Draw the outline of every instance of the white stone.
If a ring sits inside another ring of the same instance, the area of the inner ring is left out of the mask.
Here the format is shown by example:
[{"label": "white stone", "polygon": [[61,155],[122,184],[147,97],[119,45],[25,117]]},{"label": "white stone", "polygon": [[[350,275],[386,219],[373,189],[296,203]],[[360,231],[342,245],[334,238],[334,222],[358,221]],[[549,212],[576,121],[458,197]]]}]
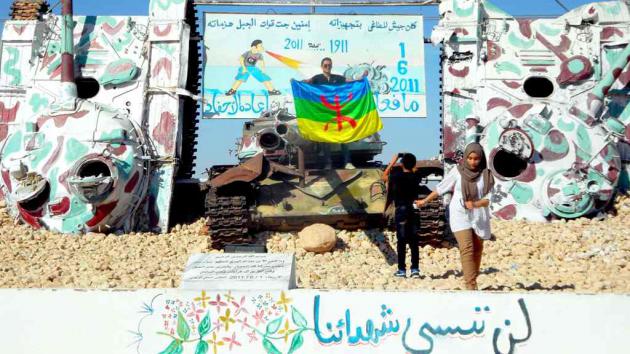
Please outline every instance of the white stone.
[{"label": "white stone", "polygon": [[303,249],[310,252],[321,253],[332,251],[336,244],[336,238],[335,231],[331,226],[323,224],[314,224],[304,228],[298,235]]}]

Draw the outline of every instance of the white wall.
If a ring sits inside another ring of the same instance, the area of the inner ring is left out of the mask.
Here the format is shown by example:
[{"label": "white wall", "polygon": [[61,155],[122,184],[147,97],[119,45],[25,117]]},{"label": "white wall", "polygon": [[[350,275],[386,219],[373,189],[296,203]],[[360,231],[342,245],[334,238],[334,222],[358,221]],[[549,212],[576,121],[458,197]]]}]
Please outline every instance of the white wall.
[{"label": "white wall", "polygon": [[[211,292],[150,289],[122,291],[78,290],[30,290],[0,289],[0,335],[3,353],[196,353],[216,353],[231,353],[289,353],[292,345],[295,353],[315,353],[323,350],[329,353],[505,353],[628,353],[627,340],[630,336],[630,295],[598,295],[461,292],[360,292],[301,290],[267,293],[243,292]],[[207,329],[201,324],[207,314],[209,318]],[[188,338],[180,347],[175,339]],[[199,344],[199,332],[204,333],[203,344]]]}]

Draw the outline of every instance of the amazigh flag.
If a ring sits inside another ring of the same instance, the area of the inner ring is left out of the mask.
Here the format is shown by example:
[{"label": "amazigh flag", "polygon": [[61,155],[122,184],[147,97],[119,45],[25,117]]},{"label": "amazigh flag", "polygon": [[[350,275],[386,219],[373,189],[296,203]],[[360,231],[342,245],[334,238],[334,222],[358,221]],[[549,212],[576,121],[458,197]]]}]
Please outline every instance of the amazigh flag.
[{"label": "amazigh flag", "polygon": [[346,143],[356,141],[378,132],[383,126],[376,107],[371,89],[366,78],[362,80],[340,85],[314,85],[293,80],[291,82],[299,132],[304,139],[320,142],[339,143]]}]

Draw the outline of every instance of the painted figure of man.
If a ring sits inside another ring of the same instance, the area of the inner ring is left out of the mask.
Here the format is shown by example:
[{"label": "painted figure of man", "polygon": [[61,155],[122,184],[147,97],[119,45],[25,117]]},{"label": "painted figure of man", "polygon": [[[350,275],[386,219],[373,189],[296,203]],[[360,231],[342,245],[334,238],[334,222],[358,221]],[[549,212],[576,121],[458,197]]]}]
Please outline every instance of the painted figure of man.
[{"label": "painted figure of man", "polygon": [[254,77],[258,81],[262,83],[267,90],[269,95],[280,95],[281,91],[274,89],[270,77],[265,72],[265,65],[262,53],[265,51],[261,40],[257,39],[251,43],[250,50],[247,51],[240,56],[240,67],[236,76],[235,81],[230,89],[225,93],[227,96],[234,95],[240,86],[247,81],[250,75]]}]

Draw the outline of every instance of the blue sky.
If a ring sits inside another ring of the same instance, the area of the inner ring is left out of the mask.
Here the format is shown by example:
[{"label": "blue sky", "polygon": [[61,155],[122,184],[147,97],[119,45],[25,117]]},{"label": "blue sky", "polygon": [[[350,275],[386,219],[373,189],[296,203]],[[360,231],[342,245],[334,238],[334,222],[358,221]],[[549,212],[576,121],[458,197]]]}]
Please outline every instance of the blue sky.
[{"label": "blue sky", "polygon": [[[420,159],[436,156],[439,152],[440,134],[439,111],[439,49],[431,45],[425,45],[425,59],[428,113],[427,118],[419,119],[384,119],[384,128],[381,132],[382,139],[387,142],[383,154],[376,158],[386,163],[394,153],[401,151],[412,152]],[[203,177],[202,172],[208,167],[214,164],[228,164],[237,162],[235,156],[231,153],[235,148],[236,139],[239,137],[243,120],[201,120],[199,127],[199,134],[197,152],[197,177]],[[149,0],[110,0],[106,1],[84,0],[74,0],[74,12],[78,15],[147,15]],[[317,8],[315,12],[322,13],[391,14],[419,14],[425,16],[424,36],[429,38],[432,29],[437,23],[437,6],[425,7],[401,7]],[[495,0],[494,3],[509,13],[516,16],[558,16],[566,11],[553,0],[529,0],[525,1],[503,0]],[[266,13],[274,11],[278,13],[307,13],[311,8],[280,7],[272,10],[268,7],[206,6],[204,10],[214,12],[231,12]],[[582,0],[560,0],[569,10],[592,1]],[[5,14],[9,12],[11,0],[0,0],[0,13]],[[57,0],[49,0],[53,5]]]}]

